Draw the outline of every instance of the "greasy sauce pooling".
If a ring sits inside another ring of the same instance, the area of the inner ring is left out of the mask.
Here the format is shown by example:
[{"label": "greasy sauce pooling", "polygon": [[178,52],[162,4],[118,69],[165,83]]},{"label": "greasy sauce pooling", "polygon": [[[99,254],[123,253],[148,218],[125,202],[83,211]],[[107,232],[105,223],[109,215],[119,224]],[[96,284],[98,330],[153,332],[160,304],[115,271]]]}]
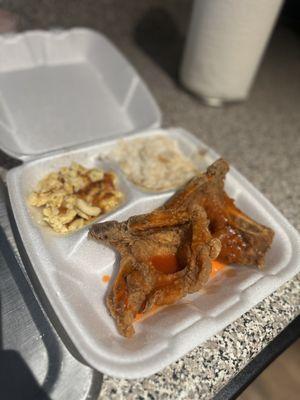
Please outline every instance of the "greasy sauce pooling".
[{"label": "greasy sauce pooling", "polygon": [[226,266],[227,265],[218,261],[214,260],[213,262],[212,260],[212,268],[210,276],[210,278],[214,278],[217,274],[218,272],[223,270]]},{"label": "greasy sauce pooling", "polygon": [[[149,260],[155,269],[164,274],[170,274],[178,272],[181,269],[177,261],[176,255],[172,254],[165,254],[161,255],[156,255],[152,256]],[[137,313],[135,316],[135,321],[140,321],[152,315],[158,311],[162,307],[154,304],[146,313]]]},{"label": "greasy sauce pooling", "polygon": [[172,254],[165,254],[163,255],[155,255],[150,258],[150,261],[155,268],[160,272],[166,274],[170,274],[178,272],[181,269],[177,261],[176,255]]},{"label": "greasy sauce pooling", "polygon": [[102,280],[104,283],[108,283],[110,280],[111,276],[109,275],[103,275]]},{"label": "greasy sauce pooling", "polygon": [[211,270],[210,278],[214,278],[221,270],[225,277],[230,278],[235,277],[237,274],[237,270],[232,268],[228,268],[228,265],[215,260],[213,261],[212,262],[212,272]]},{"label": "greasy sauce pooling", "polygon": [[[179,265],[175,254],[165,254],[163,255],[155,255],[150,258],[150,261],[153,266],[160,272],[164,273],[165,274],[170,274],[175,273],[181,270],[182,269]],[[212,268],[210,276],[211,278],[215,277],[218,272],[223,270],[226,266],[227,265],[218,261],[214,260],[213,262],[212,260]]]}]

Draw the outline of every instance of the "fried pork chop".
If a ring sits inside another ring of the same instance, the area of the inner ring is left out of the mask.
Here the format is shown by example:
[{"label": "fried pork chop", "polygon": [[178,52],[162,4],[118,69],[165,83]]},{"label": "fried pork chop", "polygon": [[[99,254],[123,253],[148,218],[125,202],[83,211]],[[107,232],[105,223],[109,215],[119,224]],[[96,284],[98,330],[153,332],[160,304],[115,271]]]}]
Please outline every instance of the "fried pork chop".
[{"label": "fried pork chop", "polygon": [[[229,170],[229,165],[225,160],[219,159],[208,168],[206,173],[193,178],[162,207],[162,209],[175,209],[184,203],[187,206],[191,204],[201,205],[205,210],[209,223],[209,230],[214,238],[218,238],[221,242],[222,247],[218,257],[218,261],[228,264],[253,265],[263,267],[265,254],[271,245],[274,234],[273,230],[263,225],[256,222],[236,207],[233,199],[229,198],[224,189],[225,176]],[[151,213],[147,217],[153,218],[155,214]]]},{"label": "fried pork chop", "polygon": [[255,222],[235,207],[233,200],[228,197],[224,190],[224,178],[229,169],[227,162],[221,159],[210,166],[206,173],[193,178],[163,205],[150,213],[131,217],[125,222],[110,221],[93,225],[88,236],[106,243],[116,249],[120,255],[120,270],[107,300],[107,304],[121,334],[127,337],[134,335],[133,323],[137,314],[144,313],[153,307],[171,304],[190,293],[198,292],[208,280],[211,270],[211,260],[218,258],[220,262],[262,266],[265,254],[271,244],[273,236],[272,230]]}]

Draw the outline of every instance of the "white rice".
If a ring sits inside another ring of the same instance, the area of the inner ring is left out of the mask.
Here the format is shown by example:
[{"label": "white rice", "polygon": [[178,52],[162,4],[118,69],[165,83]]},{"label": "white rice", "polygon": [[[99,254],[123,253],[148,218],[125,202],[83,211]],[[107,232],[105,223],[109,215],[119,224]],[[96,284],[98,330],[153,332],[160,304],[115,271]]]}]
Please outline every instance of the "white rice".
[{"label": "white rice", "polygon": [[141,138],[129,140],[120,140],[115,148],[109,153],[108,157],[112,160],[118,162],[121,168],[129,180],[145,189],[156,191],[162,191],[179,187],[197,173],[197,166],[183,154],[180,149],[176,140],[161,135],[157,135],[152,138]]}]

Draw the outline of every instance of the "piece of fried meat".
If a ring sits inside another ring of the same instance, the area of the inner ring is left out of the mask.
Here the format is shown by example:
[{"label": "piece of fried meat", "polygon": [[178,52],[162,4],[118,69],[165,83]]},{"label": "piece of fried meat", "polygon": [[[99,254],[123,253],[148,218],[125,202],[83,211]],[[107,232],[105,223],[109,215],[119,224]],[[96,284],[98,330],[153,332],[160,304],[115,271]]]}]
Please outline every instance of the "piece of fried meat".
[{"label": "piece of fried meat", "polygon": [[176,193],[161,207],[147,214],[134,216],[123,222],[110,221],[93,225],[90,230],[89,236],[105,243],[116,249],[120,255],[120,270],[107,300],[107,304],[121,334],[127,337],[134,335],[133,323],[137,314],[144,313],[153,307],[171,304],[190,293],[198,292],[208,280],[211,270],[211,260],[216,259],[225,263],[236,263],[244,265],[262,265],[266,251],[270,247],[273,236],[272,230],[255,222],[240,211],[224,191],[224,179],[229,168],[227,162],[221,159],[210,166],[206,172],[191,179],[181,190]]},{"label": "piece of fried meat", "polygon": [[221,247],[219,239],[213,239],[208,229],[208,222],[205,211],[199,206],[195,205],[192,209],[164,210],[149,225],[136,223],[136,217],[131,217],[128,221],[122,222],[111,221],[93,225],[90,231],[90,236],[102,241],[117,249],[120,255],[120,270],[107,300],[107,304],[111,314],[116,321],[119,332],[123,335],[129,337],[134,334],[133,323],[137,314],[144,313],[155,305],[159,306],[171,304],[188,294],[198,291],[208,279],[211,271],[211,260],[217,257]]},{"label": "piece of fried meat", "polygon": [[[209,230],[213,237],[219,239],[222,246],[217,260],[226,264],[255,265],[263,268],[265,255],[271,245],[274,235],[273,230],[263,225],[256,222],[236,207],[233,200],[226,193],[224,189],[225,176],[229,170],[229,165],[225,160],[219,159],[208,168],[206,173],[193,178],[179,191],[169,200],[167,201],[161,209],[175,209],[184,203],[186,207],[192,204],[202,205],[207,215],[209,222]],[[154,214],[150,213],[147,218],[153,218]]]}]

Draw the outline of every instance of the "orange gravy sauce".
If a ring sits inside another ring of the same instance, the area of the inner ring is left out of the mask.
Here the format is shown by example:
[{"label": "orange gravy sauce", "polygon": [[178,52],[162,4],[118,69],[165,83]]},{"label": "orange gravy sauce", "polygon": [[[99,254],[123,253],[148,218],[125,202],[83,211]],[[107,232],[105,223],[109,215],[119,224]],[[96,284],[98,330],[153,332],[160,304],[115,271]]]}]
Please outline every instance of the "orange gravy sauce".
[{"label": "orange gravy sauce", "polygon": [[164,255],[155,255],[150,258],[150,261],[155,268],[160,272],[166,274],[171,274],[179,271],[180,269],[179,265],[178,264],[176,256],[173,254],[168,254]]},{"label": "orange gravy sauce", "polygon": [[111,276],[109,275],[103,275],[102,280],[104,283],[108,283],[110,280]]},{"label": "orange gravy sauce", "polygon": [[215,260],[213,261],[212,262],[212,268],[210,276],[210,278],[214,278],[217,274],[218,272],[223,270],[226,266],[226,264],[224,264]]}]

